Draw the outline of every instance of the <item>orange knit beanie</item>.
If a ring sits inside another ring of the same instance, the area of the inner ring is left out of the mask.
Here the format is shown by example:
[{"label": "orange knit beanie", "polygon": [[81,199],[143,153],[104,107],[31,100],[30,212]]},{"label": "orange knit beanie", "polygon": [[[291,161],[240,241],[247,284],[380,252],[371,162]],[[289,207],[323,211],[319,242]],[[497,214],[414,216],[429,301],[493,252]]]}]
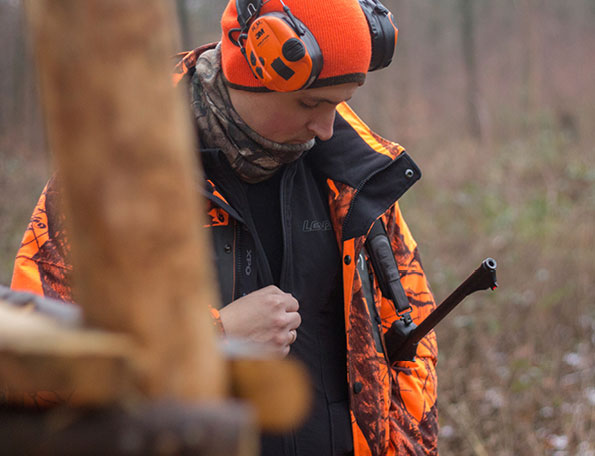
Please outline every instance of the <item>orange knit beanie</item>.
[{"label": "orange knit beanie", "polygon": [[[319,76],[310,88],[334,85],[349,82],[363,83],[370,64],[371,56],[371,40],[369,28],[364,14],[357,0],[282,0],[270,0],[261,7],[260,15],[274,11],[283,12],[283,3],[289,7],[292,14],[304,24],[314,36],[320,48],[323,58],[323,65]],[[236,0],[230,0],[221,19],[222,33],[221,46],[222,70],[227,83],[234,88],[253,91],[268,91],[252,72],[239,47],[230,40],[229,31],[239,28]]]}]

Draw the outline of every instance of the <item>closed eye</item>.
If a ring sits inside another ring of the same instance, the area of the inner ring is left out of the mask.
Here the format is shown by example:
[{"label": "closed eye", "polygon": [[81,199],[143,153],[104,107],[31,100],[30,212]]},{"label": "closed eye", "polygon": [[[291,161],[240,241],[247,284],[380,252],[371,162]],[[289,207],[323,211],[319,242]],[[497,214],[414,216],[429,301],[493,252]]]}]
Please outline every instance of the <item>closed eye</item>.
[{"label": "closed eye", "polygon": [[320,104],[320,102],[308,102],[300,101],[300,106],[307,109],[313,109],[317,108]]}]

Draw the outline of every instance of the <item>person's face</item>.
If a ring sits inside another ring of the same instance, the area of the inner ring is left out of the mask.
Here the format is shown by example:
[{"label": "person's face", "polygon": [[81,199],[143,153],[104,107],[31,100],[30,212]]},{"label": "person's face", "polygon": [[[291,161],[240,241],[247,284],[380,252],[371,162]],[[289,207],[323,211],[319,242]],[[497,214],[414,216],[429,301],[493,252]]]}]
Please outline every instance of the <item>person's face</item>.
[{"label": "person's face", "polygon": [[230,98],[236,111],[248,126],[262,136],[274,142],[285,144],[303,144],[316,137],[321,140],[327,140],[332,137],[336,108],[339,103],[349,100],[359,86],[356,82],[286,93],[275,92],[259,93],[237,90],[229,88]]}]

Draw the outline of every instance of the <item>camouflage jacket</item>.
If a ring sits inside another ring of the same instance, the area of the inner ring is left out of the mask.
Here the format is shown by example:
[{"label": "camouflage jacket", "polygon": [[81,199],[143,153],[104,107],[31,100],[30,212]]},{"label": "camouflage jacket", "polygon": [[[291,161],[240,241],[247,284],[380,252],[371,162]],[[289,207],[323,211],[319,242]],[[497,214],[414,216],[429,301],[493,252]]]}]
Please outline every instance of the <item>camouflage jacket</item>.
[{"label": "camouflage jacket", "polygon": [[[420,342],[414,362],[400,362],[391,367],[387,361],[382,345],[376,342],[397,317],[394,306],[382,296],[375,279],[373,285],[373,302],[369,302],[362,286],[367,279],[357,267],[358,259],[368,260],[364,245],[368,232],[377,218],[383,219],[400,272],[403,286],[413,310],[412,317],[418,324],[435,306],[420,260],[417,246],[402,216],[397,200],[420,176],[419,170],[403,148],[372,133],[345,103],[338,106],[334,139],[317,144],[308,156],[312,163],[325,177],[332,228],[341,258],[350,409],[355,455],[437,454],[436,363],[437,349],[435,336],[433,332]],[[57,202],[58,194],[54,180],[50,180],[38,202],[16,258],[12,287],[67,301],[72,301],[70,285],[71,267],[68,262],[69,248]],[[208,180],[205,189],[208,204],[209,228],[228,227],[238,214],[212,181]],[[228,301],[241,292],[240,276],[235,278],[234,291],[228,292]],[[221,276],[223,266],[218,262]]]}]

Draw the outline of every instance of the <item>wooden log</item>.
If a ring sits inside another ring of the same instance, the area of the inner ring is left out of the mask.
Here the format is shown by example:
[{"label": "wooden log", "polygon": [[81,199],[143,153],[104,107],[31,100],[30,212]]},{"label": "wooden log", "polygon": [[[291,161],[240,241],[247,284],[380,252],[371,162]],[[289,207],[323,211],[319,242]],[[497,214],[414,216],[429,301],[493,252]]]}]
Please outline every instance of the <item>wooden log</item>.
[{"label": "wooden log", "polygon": [[300,426],[311,408],[311,385],[304,366],[300,363],[290,360],[258,359],[235,359],[231,361],[232,395],[248,402],[253,406],[259,428],[271,432],[285,432]]},{"label": "wooden log", "polygon": [[[85,407],[130,402],[131,398],[139,396],[135,386],[135,363],[137,349],[133,345],[130,337],[81,327],[80,310],[72,305],[37,296],[30,293],[15,292],[0,286],[0,406],[8,404],[13,406],[34,405],[37,409],[66,405],[73,407]],[[237,339],[226,339],[222,351],[230,363],[231,383],[231,395],[252,406],[258,428],[272,432],[286,431],[299,426],[309,410],[311,401],[310,383],[305,368],[298,362],[287,359],[272,359],[269,351],[261,345]]]},{"label": "wooden log", "polygon": [[0,285],[0,302],[3,301],[11,307],[22,308],[24,311],[33,312],[49,317],[54,322],[73,327],[82,325],[82,313],[80,307],[73,304],[37,295],[30,292],[16,291],[4,286]]},{"label": "wooden log", "polygon": [[218,298],[210,265],[211,250],[200,227],[203,213],[197,190],[198,163],[191,152],[194,148],[188,103],[170,85],[171,57],[174,53],[174,4],[157,0],[27,0],[26,10],[33,32],[49,144],[57,163],[65,197],[72,242],[72,260],[75,267],[76,299],[82,306],[89,325],[131,334],[141,348],[142,386],[148,396],[194,399],[222,397],[227,389],[224,364],[216,346],[214,329],[207,310],[209,304],[216,305]]},{"label": "wooden log", "polygon": [[157,402],[140,405],[133,408],[113,407],[96,410],[50,410],[42,413],[22,410],[0,408],[0,439],[3,454],[52,455],[58,456],[78,454],[91,455],[187,455],[210,456],[253,456],[259,453],[259,444],[251,410],[243,404],[228,402],[183,404],[172,402]]},{"label": "wooden log", "polygon": [[32,404],[43,406],[64,402],[74,406],[81,405],[89,406],[114,403],[135,395],[136,390],[133,361],[136,349],[129,336],[119,335],[103,331],[76,329],[59,324],[55,321],[40,314],[30,313],[0,300],[0,404]]}]

